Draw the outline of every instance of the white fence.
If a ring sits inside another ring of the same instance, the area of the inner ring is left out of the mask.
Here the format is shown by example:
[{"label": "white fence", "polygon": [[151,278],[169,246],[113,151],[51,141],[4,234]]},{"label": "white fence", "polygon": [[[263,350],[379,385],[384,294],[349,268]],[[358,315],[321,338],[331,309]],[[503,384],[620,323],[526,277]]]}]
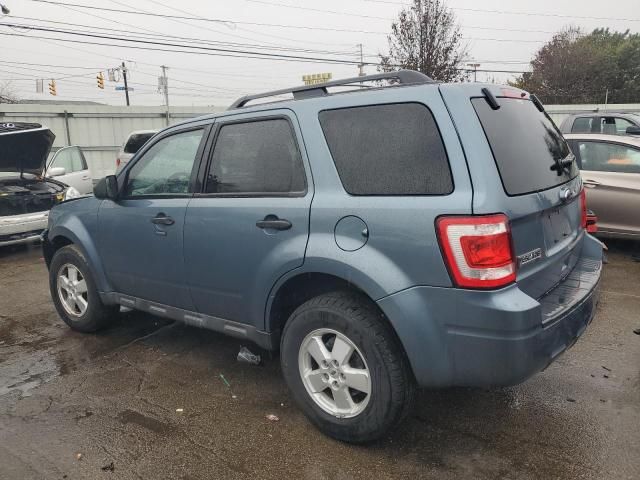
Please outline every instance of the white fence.
[{"label": "white fence", "polygon": [[[27,104],[0,104],[0,122],[36,122],[48,126],[56,135],[54,149],[69,145],[78,145],[84,150],[93,178],[100,178],[115,171],[115,160],[116,154],[127,135],[133,130],[156,129],[190,118],[224,110],[225,107],[171,107],[167,118],[165,107],[121,107],[97,105],[49,105]],[[606,107],[602,105],[549,105],[545,107],[553,119],[559,124],[568,115],[574,113],[600,111],[609,111],[640,112],[640,104],[613,104]]]},{"label": "white fence", "polygon": [[69,145],[79,145],[85,153],[93,178],[100,178],[115,171],[116,165],[115,160],[117,152],[131,130],[160,129],[168,125],[191,118],[223,110],[223,108],[211,107],[171,107],[168,119],[165,107],[121,107],[97,105],[49,105],[27,104],[0,104],[0,122],[36,122],[48,127],[56,134],[53,150]]}]

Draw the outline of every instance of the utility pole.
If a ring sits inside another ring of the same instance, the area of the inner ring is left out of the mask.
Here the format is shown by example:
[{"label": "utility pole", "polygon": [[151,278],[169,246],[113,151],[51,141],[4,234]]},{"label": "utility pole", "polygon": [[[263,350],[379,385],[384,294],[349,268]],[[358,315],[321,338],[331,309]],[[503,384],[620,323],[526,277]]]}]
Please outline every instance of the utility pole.
[{"label": "utility pole", "polygon": [[364,76],[365,74],[363,68],[364,70],[363,53],[363,44],[361,43],[356,45],[359,47],[360,53],[360,64],[358,65],[359,69],[359,76]]},{"label": "utility pole", "polygon": [[477,82],[477,68],[481,65],[478,63],[468,63],[467,65],[473,68],[474,76],[474,82]]},{"label": "utility pole", "polygon": [[121,67],[122,65],[122,70],[124,83],[124,87],[126,99],[126,105],[130,107],[129,92],[127,80],[127,71],[126,66],[124,61],[123,60]]},{"label": "utility pole", "polygon": [[166,122],[168,127],[170,120],[169,101],[168,90],[168,79],[166,73],[168,67],[162,65],[161,67],[162,71],[162,75],[159,80],[159,90],[161,94],[163,92],[166,109]]}]

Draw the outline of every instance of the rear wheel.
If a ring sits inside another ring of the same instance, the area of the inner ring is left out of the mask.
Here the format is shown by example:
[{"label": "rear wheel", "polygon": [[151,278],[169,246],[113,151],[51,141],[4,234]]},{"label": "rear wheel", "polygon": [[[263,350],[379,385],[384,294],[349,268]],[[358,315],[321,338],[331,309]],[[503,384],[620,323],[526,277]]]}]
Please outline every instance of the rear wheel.
[{"label": "rear wheel", "polygon": [[70,245],[57,250],[53,256],[49,270],[49,279],[51,295],[58,314],[69,327],[80,332],[93,332],[104,327],[118,314],[119,306],[107,306],[102,303],[86,260],[81,251],[75,245]]},{"label": "rear wheel", "polygon": [[310,421],[326,434],[340,440],[357,443],[375,440],[401,421],[410,410],[414,393],[414,381],[401,346],[392,329],[372,302],[359,294],[351,292],[334,292],[317,297],[300,306],[291,316],[284,329],[281,345],[281,358],[283,373],[294,398]]}]

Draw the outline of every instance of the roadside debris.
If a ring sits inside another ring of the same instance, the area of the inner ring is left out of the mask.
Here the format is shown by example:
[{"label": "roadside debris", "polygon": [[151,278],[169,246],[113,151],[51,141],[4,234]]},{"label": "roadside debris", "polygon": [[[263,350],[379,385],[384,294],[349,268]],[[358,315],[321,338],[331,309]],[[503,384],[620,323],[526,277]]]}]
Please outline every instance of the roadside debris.
[{"label": "roadside debris", "polygon": [[76,458],[79,462],[81,460],[83,456],[82,453],[78,453],[76,454]]},{"label": "roadside debris", "polygon": [[185,412],[184,411],[184,409],[182,408],[176,408],[176,412],[179,413]]},{"label": "roadside debris", "polygon": [[240,350],[237,356],[237,361],[242,363],[246,363],[258,366],[261,365],[261,359],[260,355],[257,355],[251,352],[248,348],[243,346]]},{"label": "roadside debris", "polygon": [[633,333],[637,335],[640,335],[640,328],[636,328],[638,329],[633,330]]},{"label": "roadside debris", "polygon": [[219,374],[220,377],[224,383],[228,388],[231,388],[231,386],[229,382],[226,379],[223,374]]},{"label": "roadside debris", "polygon": [[612,370],[606,366],[602,365],[601,367],[606,370],[606,371],[611,372]]},{"label": "roadside debris", "polygon": [[265,418],[270,421],[274,422],[278,422],[280,419],[277,415],[271,414],[267,414]]},{"label": "roadside debris", "polygon": [[609,375],[605,374],[603,374],[603,377],[608,379],[609,377]]},{"label": "roadside debris", "polygon": [[571,397],[567,397],[566,399],[568,402],[575,403],[576,401],[575,399]]},{"label": "roadside debris", "polygon": [[115,468],[114,463],[113,461],[108,464],[101,467],[101,470],[104,471],[109,471],[113,472]]}]

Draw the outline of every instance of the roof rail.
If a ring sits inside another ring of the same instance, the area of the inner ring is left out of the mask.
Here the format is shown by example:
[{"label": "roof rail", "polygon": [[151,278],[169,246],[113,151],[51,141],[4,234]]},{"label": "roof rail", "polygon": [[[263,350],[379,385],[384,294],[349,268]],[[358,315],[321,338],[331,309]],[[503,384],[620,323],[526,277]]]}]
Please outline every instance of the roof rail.
[{"label": "roof rail", "polygon": [[249,102],[261,98],[266,98],[291,93],[296,100],[301,99],[324,96],[328,95],[327,87],[347,86],[355,83],[395,79],[401,84],[420,84],[435,83],[434,80],[420,72],[412,70],[398,70],[395,71],[336,80],[318,84],[298,86],[294,87],[251,95],[244,96],[236,100],[229,108],[229,110],[240,108],[245,106]]}]

